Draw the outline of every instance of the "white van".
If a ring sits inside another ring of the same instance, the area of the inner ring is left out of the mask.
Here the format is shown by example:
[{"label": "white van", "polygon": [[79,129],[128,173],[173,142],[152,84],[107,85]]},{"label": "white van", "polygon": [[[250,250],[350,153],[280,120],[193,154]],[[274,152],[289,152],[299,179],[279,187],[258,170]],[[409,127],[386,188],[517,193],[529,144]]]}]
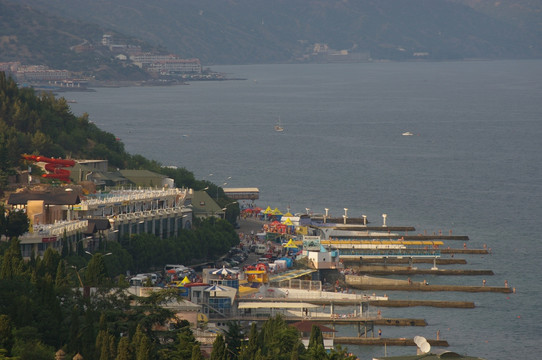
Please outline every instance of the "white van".
[{"label": "white van", "polygon": [[261,255],[265,254],[267,250],[267,246],[263,244],[257,244],[255,250],[255,254],[260,255]]},{"label": "white van", "polygon": [[158,279],[157,275],[153,273],[146,273],[144,274],[138,274],[131,279],[130,280],[130,285],[133,286],[146,286],[148,280],[150,280],[153,286],[157,283]]},{"label": "white van", "polygon": [[183,265],[171,264],[167,264],[166,266],[165,264],[164,270],[167,274],[168,270],[177,269],[177,271],[182,270],[184,270],[186,267]]},{"label": "white van", "polygon": [[140,287],[145,286],[149,278],[146,276],[140,275],[138,275],[130,279],[130,286],[135,286]]}]

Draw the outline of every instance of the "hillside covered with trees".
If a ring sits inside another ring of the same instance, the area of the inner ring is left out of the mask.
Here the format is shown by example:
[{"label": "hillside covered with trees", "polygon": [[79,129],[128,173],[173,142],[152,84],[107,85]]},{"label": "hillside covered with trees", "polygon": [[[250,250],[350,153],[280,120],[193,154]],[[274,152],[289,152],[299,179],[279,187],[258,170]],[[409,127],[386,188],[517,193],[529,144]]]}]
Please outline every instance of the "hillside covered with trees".
[{"label": "hillside covered with trees", "polygon": [[541,6],[539,1],[527,0],[509,0],[494,2],[467,0],[414,0],[406,1],[386,0],[330,1],[308,0],[249,0],[227,1],[201,0],[196,2],[188,0],[165,0],[158,2],[139,0],[104,0],[99,2],[82,0],[17,0],[47,14],[91,23],[139,38],[151,44],[160,45],[184,58],[199,58],[204,65],[225,64],[279,63],[306,61],[306,54],[311,54],[315,43],[328,45],[330,49],[366,52],[375,60],[409,60],[420,59],[416,54],[427,53],[421,59],[429,60],[496,59],[540,58],[542,54],[540,19]]},{"label": "hillside covered with trees", "polygon": [[[24,6],[20,2],[12,3],[4,0],[0,0],[0,62],[19,62],[24,65],[45,65],[55,69],[67,69],[82,77],[90,77],[99,80],[142,80],[148,78],[148,74],[137,67],[117,60],[107,48],[99,46],[104,33],[114,34],[116,38],[149,50],[154,49],[141,41],[84,21],[46,14],[29,6]],[[75,51],[76,45],[83,45],[87,46],[88,51]]]},{"label": "hillside covered with trees", "polygon": [[14,175],[18,169],[26,169],[27,165],[21,154],[37,154],[49,157],[56,157],[78,159],[107,159],[112,168],[129,169],[145,169],[165,174],[173,178],[179,187],[203,188],[205,185],[196,181],[193,174],[184,168],[178,169],[163,168],[158,162],[148,160],[140,155],[132,155],[127,153],[124,148],[124,144],[112,134],[104,131],[88,120],[88,113],[78,117],[73,115],[66,100],[62,97],[56,98],[53,94],[46,92],[36,95],[32,88],[19,88],[14,80],[6,77],[4,73],[0,71],[0,195],[7,184],[8,175]]}]

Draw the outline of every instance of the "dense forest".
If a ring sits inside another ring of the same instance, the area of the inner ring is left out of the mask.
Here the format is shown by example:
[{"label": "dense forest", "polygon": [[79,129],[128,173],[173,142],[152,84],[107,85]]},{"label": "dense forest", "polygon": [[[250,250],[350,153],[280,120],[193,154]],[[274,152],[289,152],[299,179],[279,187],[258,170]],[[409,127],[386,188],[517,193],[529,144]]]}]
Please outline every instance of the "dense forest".
[{"label": "dense forest", "polygon": [[[222,220],[201,222],[195,230],[186,230],[176,238],[162,240],[150,235],[133,236],[126,244],[114,242],[103,242],[98,250],[91,256],[83,252],[81,248],[71,250],[65,245],[61,254],[49,248],[42,258],[34,257],[27,263],[22,260],[18,241],[15,236],[9,243],[0,243],[0,359],[52,359],[55,352],[61,348],[72,357],[78,352],[86,359],[191,359],[174,354],[187,348],[182,336],[189,336],[191,343],[195,343],[187,325],[180,322],[172,332],[162,333],[152,329],[158,325],[163,325],[174,316],[171,311],[163,309],[160,305],[179,297],[175,289],[145,298],[130,297],[123,291],[127,286],[123,273],[129,269],[148,270],[157,268],[167,262],[188,261],[197,257],[215,257],[239,242],[238,238],[230,224]],[[92,295],[85,294],[79,286],[94,287]],[[105,248],[112,256],[104,256]],[[172,339],[163,345],[164,338]]]}]

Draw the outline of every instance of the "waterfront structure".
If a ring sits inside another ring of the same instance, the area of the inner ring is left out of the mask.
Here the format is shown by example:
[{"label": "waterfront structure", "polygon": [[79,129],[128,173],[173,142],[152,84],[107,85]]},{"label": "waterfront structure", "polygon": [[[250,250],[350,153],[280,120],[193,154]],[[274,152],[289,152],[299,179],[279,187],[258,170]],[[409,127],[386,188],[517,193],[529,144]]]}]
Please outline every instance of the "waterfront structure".
[{"label": "waterfront structure", "polygon": [[223,190],[225,194],[225,195],[234,200],[251,200],[253,201],[259,199],[259,189],[255,187],[247,187],[245,188],[224,188]]},{"label": "waterfront structure", "polygon": [[164,55],[159,55],[147,53],[130,56],[130,60],[137,66],[147,71],[154,73],[158,73],[162,75],[183,74],[189,73],[192,74],[201,74],[202,70],[202,67],[199,59],[182,59],[177,56],[172,54]]},{"label": "waterfront structure", "polygon": [[46,66],[42,65],[30,65],[28,66],[19,66],[15,74],[16,77],[19,82],[30,81],[28,82],[39,81],[58,81],[70,79],[72,75],[70,71],[66,70],[60,70],[50,69]]},{"label": "waterfront structure", "polygon": [[23,258],[30,258],[32,252],[41,257],[48,247],[61,251],[63,239],[74,245],[82,241],[84,248],[92,248],[100,239],[119,240],[125,236],[143,233],[151,233],[162,238],[176,236],[181,229],[190,229],[192,224],[192,209],[188,205],[193,192],[188,189],[169,188],[126,190],[113,190],[107,193],[98,193],[83,197],[80,189],[75,186],[37,191],[26,191],[10,194],[7,203],[14,209],[26,212],[30,222],[30,230],[19,238]]}]

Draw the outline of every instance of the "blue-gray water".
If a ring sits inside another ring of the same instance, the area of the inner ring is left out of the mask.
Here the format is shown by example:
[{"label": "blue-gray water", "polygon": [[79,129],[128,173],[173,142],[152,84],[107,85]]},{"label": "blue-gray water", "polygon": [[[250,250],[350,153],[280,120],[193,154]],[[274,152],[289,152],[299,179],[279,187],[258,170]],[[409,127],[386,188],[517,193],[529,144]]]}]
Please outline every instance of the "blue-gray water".
[{"label": "blue-gray water", "polygon": [[[303,212],[306,208],[321,214],[327,206],[332,215],[341,216],[347,207],[349,216],[367,215],[374,224],[382,224],[381,213],[388,213],[388,225],[414,225],[419,232],[449,231],[470,236],[469,247],[480,248],[485,244],[493,250],[491,256],[467,256],[467,269],[493,269],[496,275],[485,277],[488,285],[503,286],[506,279],[517,290],[517,294],[423,293],[387,293],[395,299],[440,299],[475,301],[476,309],[438,309],[432,308],[382,309],[383,316],[425,318],[430,325],[424,328],[382,328],[384,337],[411,337],[418,335],[435,339],[437,330],[450,344],[449,350],[490,359],[533,358],[542,350],[540,258],[541,243],[542,194],[542,61],[421,63],[384,63],[316,65],[265,65],[217,67],[213,69],[247,80],[193,83],[187,86],[99,89],[92,93],[65,93],[65,98],[78,100],[71,107],[77,116],[86,111],[97,125],[121,138],[130,153],[138,153],[167,165],[181,166],[193,171],[198,178],[233,187],[258,187],[261,193],[260,206]],[[430,283],[481,284],[483,277],[425,277]],[[384,347],[350,347],[362,360],[384,354]],[[389,347],[387,355],[414,354],[414,348]],[[281,134],[272,130],[279,116],[285,129]],[[341,334],[355,333],[355,329],[342,329]],[[450,247],[463,247],[462,243],[449,242]],[[401,136],[408,130],[415,136]]]}]

